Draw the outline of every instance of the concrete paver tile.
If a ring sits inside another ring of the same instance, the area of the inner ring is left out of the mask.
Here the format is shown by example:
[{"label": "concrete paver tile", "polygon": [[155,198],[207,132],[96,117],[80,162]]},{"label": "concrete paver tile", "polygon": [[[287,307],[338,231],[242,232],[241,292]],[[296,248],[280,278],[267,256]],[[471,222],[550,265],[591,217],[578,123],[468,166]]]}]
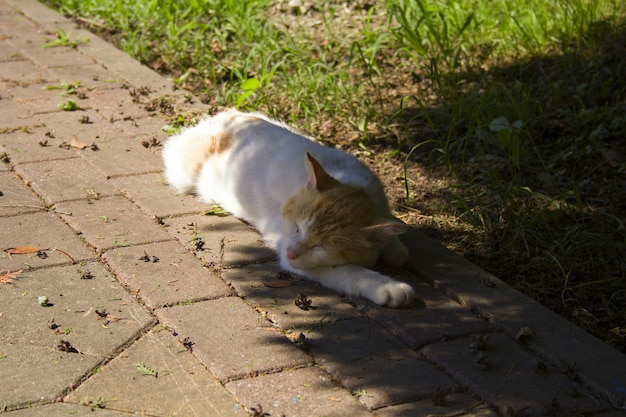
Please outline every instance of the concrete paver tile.
[{"label": "concrete paver tile", "polygon": [[[34,115],[23,106],[18,105],[10,99],[2,99],[0,102],[0,147],[6,148],[3,143],[6,135],[15,132],[27,132],[36,128],[39,123],[34,119]],[[2,83],[0,83],[0,90],[2,87]],[[5,93],[2,94],[6,97]]]},{"label": "concrete paver tile", "polygon": [[213,374],[223,382],[256,374],[284,369],[311,363],[311,358],[292,344],[263,318],[238,297],[228,297],[220,299],[161,309],[155,311],[160,321],[175,330],[181,339],[188,338],[193,344],[193,352]]},{"label": "concrete paver tile", "polygon": [[149,307],[153,309],[171,305],[193,301],[218,298],[232,295],[232,290],[211,271],[201,265],[201,262],[176,241],[170,241],[137,246],[119,248],[105,252],[104,257],[107,263],[125,285]]},{"label": "concrete paver tile", "polygon": [[57,81],[55,76],[46,70],[37,65],[27,58],[22,60],[6,61],[0,65],[0,76],[9,87],[17,86],[38,85],[43,85]]},{"label": "concrete paver tile", "polygon": [[[248,415],[245,411],[225,389],[182,344],[173,337],[170,332],[159,326],[151,331],[116,358],[101,368],[75,391],[68,395],[64,401],[75,403],[96,401],[100,398],[104,399],[107,409],[161,416],[190,416],[243,417]],[[157,375],[145,375],[140,369],[139,364],[145,364],[144,371],[154,370]]]},{"label": "concrete paver tile", "polygon": [[[154,320],[147,312],[115,279],[101,264],[89,262],[84,264],[21,272],[11,285],[4,285],[0,291],[0,299],[3,311],[0,321],[3,344],[27,346],[32,345],[54,349],[61,339],[67,340],[83,355],[108,358]],[[49,306],[40,306],[38,298],[45,295],[49,300]],[[100,311],[104,316],[99,315],[96,310]]]},{"label": "concrete paver tile", "polygon": [[135,88],[148,87],[153,91],[158,92],[172,92],[172,83],[151,69],[141,64],[124,52],[100,38],[94,35],[90,35],[90,42],[79,45],[77,49],[84,54],[101,63],[112,73],[119,75]]},{"label": "concrete paver tile", "polygon": [[69,143],[69,141],[55,135],[46,127],[44,123],[31,119],[34,124],[24,131],[18,131],[0,136],[2,143],[3,152],[6,152],[9,158],[13,164],[19,164],[29,162],[38,162],[48,160],[69,159],[79,157],[79,151],[65,146],[62,147],[63,142]]},{"label": "concrete paver tile", "polygon": [[[91,58],[70,47],[65,46],[51,47],[45,47],[43,46],[57,39],[56,34],[48,35],[44,34],[43,38],[43,42],[35,44],[31,46],[25,46],[19,49],[26,57],[38,65],[44,68],[80,65],[88,65],[94,62]],[[79,39],[73,35],[70,39],[74,40]]]},{"label": "concrete paver tile", "polygon": [[226,388],[243,401],[248,409],[254,408],[259,412],[261,407],[263,412],[273,416],[306,417],[314,416],[341,417],[347,416],[354,417],[373,416],[358,401],[343,388],[336,386],[331,380],[329,376],[315,367],[289,370],[277,374],[273,374],[239,380],[227,383]]},{"label": "concrete paver tile", "polygon": [[96,366],[102,359],[94,356],[75,353],[62,352],[55,350],[55,345],[45,346],[39,346],[19,344],[11,344],[4,341],[2,336],[0,340],[0,354],[3,358],[0,362],[0,372],[3,376],[0,380],[0,403],[9,410],[42,402],[52,402],[59,398],[70,385],[79,383],[83,376]]},{"label": "concrete paver tile", "polygon": [[139,138],[143,140],[150,140],[154,137],[157,141],[164,142],[168,136],[163,130],[170,122],[163,118],[158,116],[146,116],[148,117],[117,119],[113,121],[114,126],[122,131],[124,134],[129,135],[134,138]]},{"label": "concrete paver tile", "polygon": [[409,283],[413,286],[419,300],[416,307],[401,309],[391,309],[375,305],[371,303],[366,304],[361,308],[367,316],[373,319],[393,333],[411,347],[416,348],[434,342],[451,338],[487,331],[492,327],[487,321],[478,319],[470,309],[455,302],[427,284],[416,279],[406,279],[398,278]]},{"label": "concrete paver tile", "polygon": [[123,87],[125,81],[121,77],[116,74],[112,73],[106,69],[99,63],[92,63],[87,65],[81,65],[53,67],[48,68],[48,72],[53,75],[61,82],[75,83],[80,81],[80,87],[88,92],[92,90],[97,90],[118,89]]},{"label": "concrete paver tile", "polygon": [[433,417],[437,416],[480,417],[499,417],[500,415],[489,407],[487,404],[463,393],[438,393],[431,398],[420,401],[391,406],[376,410],[376,414],[380,417]]},{"label": "concrete paver tile", "polygon": [[0,172],[0,217],[7,216],[16,215],[21,213],[38,212],[45,209],[43,203],[35,195],[20,179],[10,172]]},{"label": "concrete paver tile", "polygon": [[34,3],[11,0],[6,2],[15,7],[19,5],[19,9],[23,14],[41,25],[62,21],[66,21],[67,20],[50,8]]},{"label": "concrete paver tile", "polygon": [[[244,297],[248,303],[266,312],[268,318],[282,329],[297,336],[301,332],[306,332],[322,324],[362,316],[357,310],[335,292],[307,279],[282,272],[277,262],[247,265],[236,268],[223,270],[220,274],[224,280],[235,288],[239,295]],[[312,304],[310,308],[302,309],[295,305],[295,300],[303,293]]]},{"label": "concrete paver tile", "polygon": [[121,136],[118,137],[97,139],[95,142],[99,149],[97,152],[87,152],[83,154],[83,157],[88,160],[91,164],[109,177],[139,174],[150,172],[157,172],[162,170],[162,160],[160,156],[141,145],[139,140]]},{"label": "concrete paver tile", "polygon": [[83,238],[99,252],[110,248],[121,247],[170,240],[171,236],[152,220],[144,215],[139,209],[123,196],[115,196],[113,197],[60,203],[56,205],[64,220],[74,229],[81,232]]},{"label": "concrete paver tile", "polygon": [[14,48],[19,49],[31,47],[35,45],[39,46],[45,44],[47,38],[50,38],[51,34],[47,33],[47,31],[38,24],[23,16],[19,19],[15,19],[10,26],[15,27],[19,23],[20,30],[14,30],[10,32],[10,36],[7,40]]},{"label": "concrete paver tile", "polygon": [[[22,404],[56,400],[68,386],[77,383],[104,358],[114,355],[119,348],[126,344],[154,320],[99,263],[88,264],[21,272],[11,283],[0,287],[0,354],[2,358],[0,362],[0,404],[6,404],[9,408]],[[39,296],[48,296],[50,306],[39,305]],[[109,313],[108,317],[99,317],[96,310]],[[91,273],[90,279],[82,279],[87,271]],[[70,343],[63,345],[63,341]]]},{"label": "concrete paver tile", "polygon": [[[43,86],[40,84],[31,84],[23,86],[20,85],[9,88],[8,91],[11,95],[16,103],[26,108],[29,112],[34,114],[59,111],[60,105],[68,100],[68,97],[61,97],[58,91],[46,89],[47,83]],[[78,104],[79,100],[74,99]]]},{"label": "concrete paver tile", "polygon": [[87,415],[91,417],[119,417],[140,416],[140,414],[128,414],[128,413],[86,406],[76,404],[58,403],[50,404],[38,406],[31,405],[26,408],[6,413],[6,417],[66,417],[70,415],[82,416]]},{"label": "concrete paver tile", "polygon": [[169,233],[176,238],[209,265],[216,265],[229,267],[267,261],[277,259],[274,251],[265,245],[260,235],[251,227],[232,216],[221,217],[216,215],[200,216],[195,215],[172,218],[165,220]]},{"label": "concrete paver tile", "polygon": [[97,109],[104,119],[114,123],[115,120],[148,117],[150,113],[132,101],[135,99],[130,95],[130,90],[126,88],[119,89],[115,89],[94,91],[85,101],[89,106]]},{"label": "concrete paver tile", "polygon": [[145,213],[163,218],[163,217],[176,216],[186,214],[200,214],[211,208],[206,204],[191,195],[186,195],[176,194],[175,190],[164,183],[164,178],[162,173],[151,173],[148,174],[115,178],[113,182],[120,192],[130,199],[136,204],[140,206]]},{"label": "concrete paver tile", "polygon": [[569,379],[550,366],[540,361],[522,348],[504,334],[490,334],[483,347],[471,347],[478,342],[474,339],[461,339],[427,346],[420,351],[427,357],[445,369],[454,377],[488,402],[498,407],[504,415],[514,415],[523,411],[525,416],[542,416],[554,404],[558,404],[559,412],[572,415],[576,412],[587,413],[597,412],[608,408],[608,404],[600,398],[595,398],[581,383]]},{"label": "concrete paver tile", "polygon": [[29,184],[47,204],[53,204],[68,200],[85,199],[94,195],[109,196],[117,194],[115,187],[108,181],[103,173],[93,168],[84,158],[69,159],[37,162],[15,165],[15,172],[30,183]]},{"label": "concrete paver tile", "polygon": [[[87,145],[91,145],[95,143],[99,146],[101,141],[114,138],[121,137],[120,132],[100,115],[95,109],[82,110],[69,112],[65,111],[57,111],[50,113],[37,115],[35,118],[45,125],[47,130],[58,140],[70,143],[72,136],[76,136],[80,141]],[[83,100],[77,102],[80,105],[85,101]],[[81,152],[82,155],[87,152]]]},{"label": "concrete paver tile", "polygon": [[4,249],[21,246],[32,246],[38,248],[47,249],[44,255],[40,256],[20,254],[15,254],[11,257],[4,251],[0,252],[0,270],[9,270],[14,271],[22,269],[27,270],[33,268],[49,267],[56,265],[65,265],[95,259],[95,255],[77,235],[52,212],[39,212],[3,218],[2,243]]},{"label": "concrete paver tile", "polygon": [[453,380],[440,371],[432,364],[422,358],[419,354],[402,343],[371,320],[363,318],[321,325],[306,335],[309,351],[314,357],[317,363],[330,373],[340,379],[342,383],[353,391],[360,394],[359,400],[370,408],[377,408],[388,405],[419,399],[441,390],[448,391],[456,386]]}]

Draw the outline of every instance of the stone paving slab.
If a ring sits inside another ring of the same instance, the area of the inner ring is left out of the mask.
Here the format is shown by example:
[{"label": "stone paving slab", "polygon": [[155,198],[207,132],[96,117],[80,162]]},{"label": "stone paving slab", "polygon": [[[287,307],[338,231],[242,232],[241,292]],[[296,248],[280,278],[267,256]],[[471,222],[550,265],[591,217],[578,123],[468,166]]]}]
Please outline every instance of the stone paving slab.
[{"label": "stone paving slab", "polygon": [[320,366],[340,380],[355,393],[359,393],[359,400],[370,408],[375,409],[384,406],[423,398],[438,391],[449,391],[457,386],[455,382],[407,346],[396,339],[370,320],[362,318],[321,325],[306,334],[307,345]]},{"label": "stone paving slab", "polygon": [[247,305],[244,301],[237,297],[228,297],[220,299],[156,310],[156,314],[160,321],[175,331],[181,339],[190,338],[195,356],[222,382],[310,364],[312,359],[296,347],[275,328]]},{"label": "stone paving slab", "polygon": [[232,382],[226,384],[226,388],[234,394],[237,398],[241,398],[244,404],[250,411],[252,408],[272,416],[306,417],[313,416],[340,417],[348,416],[353,417],[372,416],[358,401],[343,388],[334,384],[329,376],[315,367],[290,370],[276,374],[270,374],[251,379],[244,379]]},{"label": "stone paving slab", "polygon": [[[49,82],[53,82],[55,77],[52,76],[47,70],[40,67],[30,60],[26,59],[18,59],[20,60],[4,61],[0,67],[0,76],[4,81],[8,87],[12,87],[19,86],[24,87],[30,85],[44,85]],[[14,106],[16,103],[10,103]]]},{"label": "stone paving slab", "polygon": [[32,124],[24,130],[20,130],[2,135],[2,140],[0,144],[0,151],[8,153],[10,156],[11,163],[15,165],[23,163],[77,158],[79,155],[78,151],[61,145],[64,143],[69,143],[65,138],[54,135],[50,130],[46,128],[45,124],[33,118],[27,121]]},{"label": "stone paving slab", "polygon": [[98,147],[98,152],[86,152],[82,154],[89,163],[100,171],[104,173],[107,178],[123,175],[131,175],[149,172],[160,172],[162,169],[162,164],[160,156],[152,152],[141,144],[140,140],[123,137],[117,137],[95,140]]},{"label": "stone paving slab", "polygon": [[[15,174],[8,172],[0,172],[0,217],[22,214],[33,212],[39,212],[46,208],[41,200],[30,190],[29,190]],[[4,164],[0,164],[0,171],[3,171]]]},{"label": "stone paving slab", "polygon": [[80,86],[89,91],[93,89],[99,90],[114,89],[122,88],[124,84],[124,80],[119,76],[110,72],[98,63],[91,63],[87,65],[75,65],[49,68],[48,72],[61,82],[68,82],[73,83],[80,82]]},{"label": "stone paving slab", "polygon": [[484,339],[462,339],[430,345],[420,350],[424,355],[445,369],[455,378],[490,403],[496,405],[504,415],[518,415],[522,413],[528,416],[549,415],[551,411],[573,415],[577,413],[592,414],[610,409],[610,405],[602,398],[589,391],[575,377],[569,379],[545,362],[540,361],[504,334],[490,334]]},{"label": "stone paving slab", "polygon": [[[86,109],[70,112],[57,110],[53,112],[36,115],[36,120],[46,126],[46,136],[52,144],[52,139],[70,144],[73,135],[86,145],[90,146],[95,143],[99,148],[103,141],[109,140],[120,136],[120,132],[100,115],[96,109]],[[72,149],[76,155],[94,155],[98,154],[89,148],[81,151]],[[82,105],[84,101],[78,101],[79,105]],[[86,94],[94,94],[90,92]]]},{"label": "stone paving slab", "polygon": [[143,414],[136,413],[129,414],[129,413],[97,408],[75,404],[56,403],[35,407],[30,407],[19,410],[7,412],[5,414],[10,417],[66,417],[69,415],[75,415],[79,416],[88,415],[94,417],[118,417],[141,416],[146,416]]},{"label": "stone paving slab", "polygon": [[106,121],[113,122],[117,120],[147,117],[150,113],[143,108],[132,104],[134,99],[129,92],[129,89],[120,89],[104,90],[98,91],[90,95],[90,99],[86,100],[88,104],[91,99],[97,107],[98,111]]},{"label": "stone paving slab", "polygon": [[149,117],[134,118],[130,119],[126,118],[112,121],[113,125],[125,134],[135,138],[145,139],[149,140],[153,138],[159,141],[165,141],[166,135],[163,130],[169,123],[165,120],[159,117],[147,116]]},{"label": "stone paving slab", "polygon": [[100,171],[95,169],[83,158],[66,159],[20,164],[15,166],[15,172],[23,178],[28,179],[30,185],[43,199],[46,203],[50,205],[65,201],[85,199],[96,196],[100,197],[116,195],[117,191],[111,183],[106,181],[105,175]]},{"label": "stone paving slab", "polygon": [[364,314],[377,322],[413,348],[417,348],[431,343],[489,331],[494,327],[485,320],[479,319],[469,308],[460,304],[446,296],[429,285],[407,274],[403,274],[398,279],[411,283],[419,300],[416,307],[401,309],[389,309],[369,303],[362,303],[359,308]]},{"label": "stone paving slab", "polygon": [[205,212],[211,207],[191,195],[186,195],[176,194],[172,188],[166,185],[162,173],[151,173],[147,174],[121,177],[115,178],[114,183],[120,192],[130,199],[142,209],[146,214],[162,218],[173,216],[180,216],[186,214],[200,214]]},{"label": "stone paving slab", "polygon": [[[0,372],[3,376],[0,403],[10,407],[43,401],[52,401],[61,396],[70,384],[76,384],[100,362],[113,355],[154,321],[144,310],[99,263],[88,264],[20,272],[11,286],[4,286],[0,292]],[[49,306],[40,306],[39,296],[46,296],[49,300]],[[103,317],[96,313],[96,309],[102,313]]]},{"label": "stone paving slab", "polygon": [[[263,311],[263,314],[277,326],[296,336],[301,332],[306,332],[324,324],[361,316],[357,309],[336,293],[312,281],[282,272],[277,262],[259,264],[251,264],[232,269],[223,270],[220,275],[228,284],[234,287],[239,296],[243,297],[247,303]],[[311,302],[311,306],[307,308],[299,308],[294,302],[302,294]]]},{"label": "stone paving slab", "polygon": [[226,417],[249,416],[241,406],[189,351],[162,326],[158,326],[112,361],[101,367],[83,384],[66,398],[66,402],[82,404],[104,400],[107,409],[153,416],[207,416]]},{"label": "stone paving slab", "polygon": [[231,267],[253,263],[259,263],[276,259],[276,253],[267,246],[253,228],[230,216],[207,215],[209,216],[183,216],[165,220],[165,224],[168,228],[168,232],[191,250],[208,265],[215,265],[227,267]]},{"label": "stone paving slab", "polygon": [[87,374],[100,363],[103,359],[93,356],[55,351],[55,345],[43,347],[39,346],[6,343],[2,340],[0,346],[0,354],[3,358],[0,362],[0,371],[3,375],[0,393],[0,403],[4,409],[9,409],[29,407],[41,403],[50,403],[56,401],[63,396],[70,386],[78,385],[83,378]]},{"label": "stone paving slab", "polygon": [[[30,113],[35,114],[59,111],[59,106],[71,98],[69,97],[63,97],[56,91],[46,88],[53,84],[49,82],[48,78],[46,80],[36,84],[21,85],[6,89],[14,99],[16,103],[26,108]],[[75,101],[80,102],[76,98]]]},{"label": "stone paving slab", "polygon": [[499,417],[498,413],[490,408],[485,402],[476,399],[464,393],[452,393],[438,392],[430,398],[415,402],[406,403],[392,406],[376,410],[376,414],[380,417],[436,417],[452,416],[475,417]]},{"label": "stone paving slab", "polygon": [[122,196],[115,196],[107,198],[101,198],[60,203],[56,205],[64,220],[76,231],[80,231],[84,239],[99,252],[112,248],[170,240],[171,238],[163,229],[151,219],[143,214],[136,206]]},{"label": "stone paving slab", "polygon": [[[59,219],[55,213],[49,212],[38,212],[36,213],[22,214],[1,219],[2,223],[2,252],[0,252],[0,270],[25,270],[58,265],[67,265],[95,259],[95,255],[81,239],[78,235]],[[35,254],[15,254],[10,257],[4,249],[19,247],[20,246],[31,246],[37,248],[46,249],[45,255],[39,256]]]},{"label": "stone paving slab", "polygon": [[233,295],[232,290],[221,280],[217,277],[216,273],[202,266],[200,261],[176,241],[163,242],[115,249],[106,252],[103,257],[112,270],[129,290],[142,300],[145,305],[152,309],[178,304],[218,298]]}]

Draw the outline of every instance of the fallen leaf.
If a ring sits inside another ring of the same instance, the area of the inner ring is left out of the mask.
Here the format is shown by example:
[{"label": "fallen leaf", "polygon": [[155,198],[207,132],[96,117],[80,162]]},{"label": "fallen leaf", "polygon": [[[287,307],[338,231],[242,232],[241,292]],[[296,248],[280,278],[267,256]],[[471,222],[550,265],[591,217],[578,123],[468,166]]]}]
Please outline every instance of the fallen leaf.
[{"label": "fallen leaf", "polygon": [[5,251],[11,260],[11,255],[18,254],[30,254],[37,253],[49,250],[50,249],[44,248],[40,248],[29,246],[17,246],[19,247],[9,248],[5,249]]},{"label": "fallen leaf", "polygon": [[80,141],[76,135],[72,135],[71,142],[70,141],[71,146],[75,148],[80,150],[84,149],[89,145],[87,145],[81,141]]},{"label": "fallen leaf", "polygon": [[267,281],[263,283],[266,287],[275,288],[284,288],[289,287],[293,285],[293,281],[284,280],[278,279],[280,280]]}]

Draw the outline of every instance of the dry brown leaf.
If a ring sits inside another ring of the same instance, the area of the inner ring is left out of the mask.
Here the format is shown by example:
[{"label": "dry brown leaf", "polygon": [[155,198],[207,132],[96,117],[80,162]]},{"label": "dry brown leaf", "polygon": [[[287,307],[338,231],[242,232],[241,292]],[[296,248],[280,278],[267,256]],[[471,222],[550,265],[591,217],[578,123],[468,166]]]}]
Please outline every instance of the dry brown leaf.
[{"label": "dry brown leaf", "polygon": [[87,145],[81,141],[80,141],[76,135],[72,135],[71,142],[70,141],[71,146],[75,148],[80,150],[84,149],[89,145]]},{"label": "dry brown leaf", "polygon": [[283,280],[278,279],[280,280],[277,280],[267,281],[263,283],[266,287],[275,288],[284,288],[289,287],[293,285],[293,281]]},{"label": "dry brown leaf", "polygon": [[17,246],[19,247],[9,248],[5,249],[5,251],[8,255],[10,257],[15,254],[31,254],[49,250],[49,249],[44,248],[40,248],[29,246]]}]

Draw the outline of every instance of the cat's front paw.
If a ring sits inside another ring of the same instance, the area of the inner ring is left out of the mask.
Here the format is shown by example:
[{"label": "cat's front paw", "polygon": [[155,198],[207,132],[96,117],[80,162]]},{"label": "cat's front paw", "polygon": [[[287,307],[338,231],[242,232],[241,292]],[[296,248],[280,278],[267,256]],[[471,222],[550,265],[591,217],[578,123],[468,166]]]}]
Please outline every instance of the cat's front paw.
[{"label": "cat's front paw", "polygon": [[415,298],[415,294],[413,288],[409,285],[402,282],[392,281],[380,285],[375,291],[371,300],[378,304],[392,308],[396,308],[408,306]]}]

